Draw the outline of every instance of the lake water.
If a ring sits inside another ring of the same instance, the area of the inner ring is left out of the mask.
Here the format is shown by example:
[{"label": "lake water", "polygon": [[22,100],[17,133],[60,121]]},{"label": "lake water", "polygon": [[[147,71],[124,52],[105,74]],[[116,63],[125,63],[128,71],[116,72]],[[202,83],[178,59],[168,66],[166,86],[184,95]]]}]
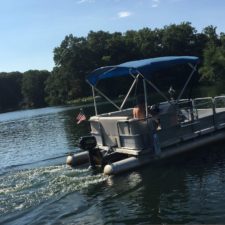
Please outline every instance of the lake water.
[{"label": "lake water", "polygon": [[[88,122],[83,122],[78,126],[75,120],[80,108],[72,107],[55,107],[49,108],[12,112],[0,114],[0,224],[13,224],[17,225],[26,224],[121,224],[161,224],[206,223],[210,224],[217,223],[225,223],[225,148],[223,144],[208,146],[184,156],[180,156],[159,164],[143,167],[134,171],[115,176],[109,177],[94,172],[87,168],[72,169],[65,165],[66,156],[71,152],[75,152],[79,150],[76,146],[80,136],[85,135],[89,132]],[[87,115],[93,114],[93,109],[88,107],[84,109]]]}]

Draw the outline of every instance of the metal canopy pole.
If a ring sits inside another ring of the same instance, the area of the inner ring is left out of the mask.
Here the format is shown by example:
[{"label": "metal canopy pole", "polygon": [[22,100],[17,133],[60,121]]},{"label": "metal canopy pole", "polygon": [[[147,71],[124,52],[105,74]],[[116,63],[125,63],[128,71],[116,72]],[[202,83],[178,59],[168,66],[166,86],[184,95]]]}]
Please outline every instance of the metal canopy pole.
[{"label": "metal canopy pole", "polygon": [[92,85],[92,90],[94,103],[95,113],[96,117],[98,115],[97,110],[96,100],[95,95],[95,90],[93,86]]},{"label": "metal canopy pole", "polygon": [[131,92],[133,88],[136,83],[139,76],[139,73],[136,78],[135,76],[135,79],[130,88],[127,94],[122,103],[120,107],[120,111],[122,109],[125,103]]},{"label": "metal canopy pole", "polygon": [[119,110],[120,110],[120,107],[118,106],[110,99],[98,89],[95,87],[95,90],[107,100],[112,104]]},{"label": "metal canopy pole", "polygon": [[147,93],[146,82],[144,78],[143,80],[143,86],[144,90],[145,104],[145,110],[146,118],[148,115],[148,111],[147,98]]},{"label": "metal canopy pole", "polygon": [[188,65],[192,68],[193,68],[193,69],[190,75],[183,88],[181,91],[180,95],[178,96],[177,101],[179,101],[185,90],[189,82],[193,75],[196,70],[197,64],[193,67],[191,64]]},{"label": "metal canopy pole", "polygon": [[145,80],[148,84],[149,82],[149,86],[150,84],[159,94],[169,102],[171,101],[162,93],[164,92],[162,92],[150,81],[146,79]]}]

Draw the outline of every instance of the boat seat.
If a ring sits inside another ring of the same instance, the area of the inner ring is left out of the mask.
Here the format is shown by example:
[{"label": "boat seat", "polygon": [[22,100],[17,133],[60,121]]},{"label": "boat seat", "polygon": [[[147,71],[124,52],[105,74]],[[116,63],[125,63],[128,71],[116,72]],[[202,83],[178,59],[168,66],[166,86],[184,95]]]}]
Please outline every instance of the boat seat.
[{"label": "boat seat", "polygon": [[99,124],[100,122],[102,136],[104,140],[104,145],[111,146],[118,146],[119,142],[118,124],[119,121],[127,121],[129,117],[123,116],[118,116],[116,117],[99,117]]}]

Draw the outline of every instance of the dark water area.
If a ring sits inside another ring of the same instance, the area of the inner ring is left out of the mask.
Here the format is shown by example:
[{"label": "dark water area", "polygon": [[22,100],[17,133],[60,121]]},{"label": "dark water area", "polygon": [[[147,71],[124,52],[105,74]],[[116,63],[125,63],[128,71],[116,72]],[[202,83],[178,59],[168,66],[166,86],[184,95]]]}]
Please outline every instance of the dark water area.
[{"label": "dark water area", "polygon": [[[66,156],[70,153],[79,151],[77,145],[79,137],[89,132],[88,122],[83,122],[79,125],[76,124],[76,116],[79,112],[79,107],[56,107],[22,111],[0,114],[0,224],[77,224],[171,224],[204,223],[208,224],[225,223],[225,147],[224,143],[219,143],[196,150],[188,154],[171,158],[163,162],[143,167],[133,171],[116,176],[109,177],[93,171],[87,167],[73,169],[65,165]],[[86,115],[92,115],[94,112],[92,107],[84,108]],[[100,111],[107,111],[107,106],[101,106]]]}]

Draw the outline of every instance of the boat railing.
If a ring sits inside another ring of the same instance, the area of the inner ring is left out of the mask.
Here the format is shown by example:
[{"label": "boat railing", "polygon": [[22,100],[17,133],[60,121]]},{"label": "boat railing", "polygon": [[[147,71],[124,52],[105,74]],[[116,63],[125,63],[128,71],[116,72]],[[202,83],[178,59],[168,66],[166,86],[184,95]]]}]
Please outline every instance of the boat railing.
[{"label": "boat railing", "polygon": [[214,103],[213,98],[209,97],[204,97],[206,98],[197,98],[193,100],[197,115],[199,119],[204,117],[207,116],[211,115],[211,117],[214,113]]},{"label": "boat railing", "polygon": [[214,118],[215,126],[217,129],[224,128],[225,126],[225,96],[218,96],[214,98],[214,111],[215,115]]},{"label": "boat railing", "polygon": [[217,114],[219,111],[220,113],[222,109],[222,112],[225,107],[225,96],[218,96],[214,98],[214,103]]},{"label": "boat railing", "polygon": [[[223,96],[219,96],[214,98],[209,97],[201,98],[197,98],[189,101],[191,102],[190,107],[184,108],[186,107],[183,108],[181,103],[179,106],[182,112],[186,111],[187,119],[186,121],[190,121],[190,119],[193,123],[198,122],[201,120],[201,126],[203,126],[202,121],[205,121],[203,120],[205,117],[208,123],[208,126],[215,125],[215,121],[214,121],[216,117],[219,112],[224,112],[225,106],[224,101],[225,103],[225,99]],[[204,125],[207,126],[207,124]],[[187,113],[188,111],[188,115]]]},{"label": "boat railing", "polygon": [[201,119],[201,123],[205,122],[206,123],[207,122],[209,127],[212,126],[216,129],[220,128],[224,124],[225,104],[225,96],[217,96],[213,98],[209,97],[205,98],[198,98],[194,99],[194,103],[198,117],[198,119]]},{"label": "boat railing", "polygon": [[194,108],[194,103],[192,99],[183,99],[178,102],[177,112],[178,118],[178,122],[180,123],[181,127],[187,126],[197,122],[198,116],[195,106]]},{"label": "boat railing", "polygon": [[157,131],[159,136],[160,140],[161,147],[167,146],[179,143],[196,137],[202,135],[208,134],[215,130],[225,128],[225,96],[219,96],[214,98],[209,97],[192,99],[184,99],[180,100],[177,104],[177,116],[178,122],[176,125],[175,123],[170,126],[163,127],[163,124],[161,130]]}]

